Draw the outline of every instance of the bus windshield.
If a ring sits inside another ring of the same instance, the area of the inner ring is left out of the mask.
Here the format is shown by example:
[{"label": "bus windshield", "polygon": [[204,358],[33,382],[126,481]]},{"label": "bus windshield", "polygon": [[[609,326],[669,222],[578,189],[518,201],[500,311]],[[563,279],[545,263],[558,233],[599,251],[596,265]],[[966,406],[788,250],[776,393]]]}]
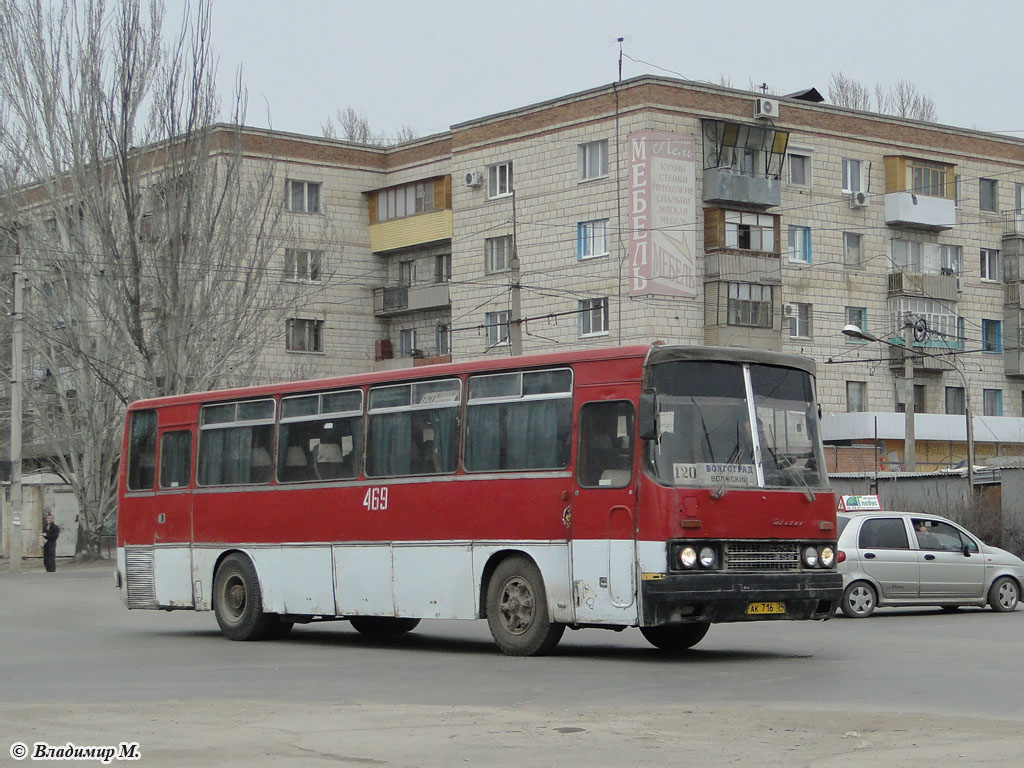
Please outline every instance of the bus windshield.
[{"label": "bus windshield", "polygon": [[657,401],[657,440],[648,441],[646,463],[653,475],[665,485],[715,487],[821,487],[825,484],[817,415],[811,374],[799,369],[768,365],[705,361],[672,361],[654,365],[651,378]]}]

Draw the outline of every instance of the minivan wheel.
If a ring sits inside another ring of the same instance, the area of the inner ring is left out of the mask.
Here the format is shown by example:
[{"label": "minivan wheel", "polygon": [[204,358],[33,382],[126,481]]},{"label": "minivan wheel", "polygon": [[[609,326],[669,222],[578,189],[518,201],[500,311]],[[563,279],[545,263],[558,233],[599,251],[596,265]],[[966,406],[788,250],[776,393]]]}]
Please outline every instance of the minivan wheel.
[{"label": "minivan wheel", "polygon": [[1020,596],[1020,589],[1017,583],[1010,577],[1003,576],[995,580],[990,588],[988,595],[988,602],[994,611],[1001,612],[1011,612],[1016,609]]},{"label": "minivan wheel", "polygon": [[841,610],[846,617],[853,618],[865,618],[873,614],[877,601],[877,595],[872,585],[864,581],[858,581],[850,584],[844,592],[841,604]]}]

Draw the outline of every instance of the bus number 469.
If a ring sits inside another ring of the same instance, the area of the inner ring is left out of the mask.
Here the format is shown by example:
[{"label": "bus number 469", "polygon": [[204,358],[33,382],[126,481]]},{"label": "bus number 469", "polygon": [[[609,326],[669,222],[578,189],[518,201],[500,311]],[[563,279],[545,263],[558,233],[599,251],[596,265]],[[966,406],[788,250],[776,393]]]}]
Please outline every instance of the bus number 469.
[{"label": "bus number 469", "polygon": [[371,487],[367,489],[363,502],[363,506],[368,510],[373,511],[386,510],[388,506],[388,487]]}]

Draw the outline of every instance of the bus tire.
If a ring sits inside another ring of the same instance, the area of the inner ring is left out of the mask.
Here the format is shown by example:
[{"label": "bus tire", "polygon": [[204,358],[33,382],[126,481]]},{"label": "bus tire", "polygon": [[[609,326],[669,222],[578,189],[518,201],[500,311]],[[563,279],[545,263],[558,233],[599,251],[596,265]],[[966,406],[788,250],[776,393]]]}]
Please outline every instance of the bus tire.
[{"label": "bus tire", "polygon": [[690,649],[704,638],[711,624],[707,622],[699,623],[666,625],[658,626],[640,627],[640,631],[646,640],[658,649],[666,651],[682,651]]},{"label": "bus tire", "polygon": [[244,641],[259,640],[266,637],[277,617],[263,613],[261,590],[255,568],[247,556],[233,552],[222,561],[216,572],[213,597],[215,614],[222,633],[231,640]]},{"label": "bus tire", "polygon": [[550,622],[543,581],[538,568],[531,560],[522,556],[510,556],[501,561],[495,569],[488,584],[486,605],[487,619],[492,636],[501,650],[510,656],[533,656],[547,654],[558,644],[566,625]]},{"label": "bus tire", "polygon": [[378,638],[407,633],[413,630],[421,621],[417,618],[403,618],[372,616],[350,616],[349,620],[353,628],[365,636]]}]

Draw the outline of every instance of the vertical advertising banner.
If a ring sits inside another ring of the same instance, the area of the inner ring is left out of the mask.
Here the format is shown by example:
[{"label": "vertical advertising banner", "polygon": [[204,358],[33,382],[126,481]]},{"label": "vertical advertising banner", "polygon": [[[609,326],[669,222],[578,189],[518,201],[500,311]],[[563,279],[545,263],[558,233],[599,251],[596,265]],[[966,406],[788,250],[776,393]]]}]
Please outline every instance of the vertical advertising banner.
[{"label": "vertical advertising banner", "polygon": [[630,275],[629,295],[661,295],[693,298],[697,297],[696,250],[696,143],[694,137],[655,131],[641,131],[628,134],[630,214],[629,251]]}]

